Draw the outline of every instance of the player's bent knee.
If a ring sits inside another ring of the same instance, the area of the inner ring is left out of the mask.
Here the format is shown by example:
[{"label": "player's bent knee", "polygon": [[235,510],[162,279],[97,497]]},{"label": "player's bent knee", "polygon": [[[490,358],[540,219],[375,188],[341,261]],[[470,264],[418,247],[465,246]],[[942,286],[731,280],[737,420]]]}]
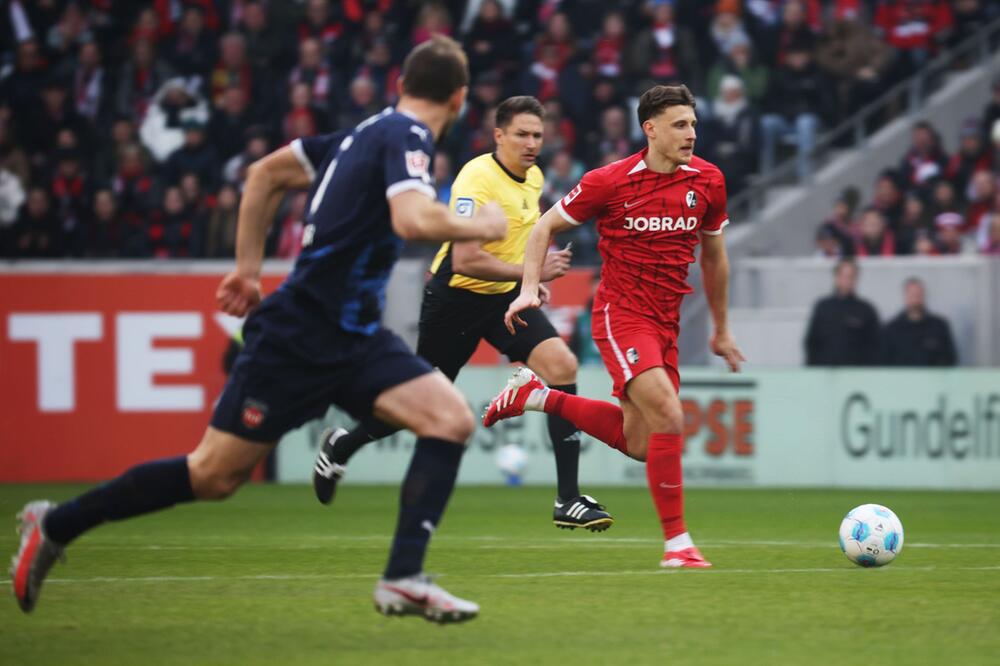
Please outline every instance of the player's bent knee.
[{"label": "player's bent knee", "polygon": [[193,461],[189,457],[189,471],[193,494],[200,500],[223,500],[233,495],[249,478],[250,474],[246,472],[220,469],[198,464],[197,460]]},{"label": "player's bent knee", "polygon": [[471,436],[475,428],[475,423],[473,414],[463,399],[436,411],[432,418],[414,429],[415,434],[419,437],[429,437],[464,444]]}]

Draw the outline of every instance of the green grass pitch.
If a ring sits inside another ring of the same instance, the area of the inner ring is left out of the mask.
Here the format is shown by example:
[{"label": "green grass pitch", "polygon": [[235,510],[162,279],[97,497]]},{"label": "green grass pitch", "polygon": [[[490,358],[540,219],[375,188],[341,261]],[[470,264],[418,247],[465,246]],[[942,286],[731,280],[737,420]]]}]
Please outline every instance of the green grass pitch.
[{"label": "green grass pitch", "polygon": [[[32,616],[21,615],[12,596],[0,605],[0,664],[551,664],[993,664],[1000,653],[1000,493],[747,490],[693,490],[688,493],[688,526],[714,568],[706,571],[661,572],[657,566],[662,547],[652,506],[644,488],[590,489],[613,513],[618,522],[605,534],[558,531],[550,523],[551,490],[541,488],[458,488],[431,548],[428,567],[446,588],[482,604],[482,616],[464,625],[439,626],[416,618],[384,618],[373,611],[370,592],[384,563],[394,521],[397,488],[345,486],[332,507],[318,506],[309,487],[256,485],[222,504],[186,506],[139,519],[105,526],[80,539],[68,552],[68,563],[56,565]],[[864,570],[849,563],[837,548],[837,527],[846,510],[865,502],[881,502],[896,511],[906,528],[906,544],[898,560],[884,569]],[[66,499],[80,486],[0,486],[0,515],[9,522],[25,500],[40,497]],[[5,529],[0,548],[13,553],[17,540]]]}]

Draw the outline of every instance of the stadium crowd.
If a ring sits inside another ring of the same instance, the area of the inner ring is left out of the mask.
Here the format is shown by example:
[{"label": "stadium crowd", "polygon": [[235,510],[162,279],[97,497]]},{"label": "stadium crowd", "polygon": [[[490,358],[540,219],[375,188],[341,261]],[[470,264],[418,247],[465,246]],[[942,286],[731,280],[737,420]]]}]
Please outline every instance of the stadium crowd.
[{"label": "stadium crowd", "polygon": [[[299,136],[349,127],[393,101],[402,55],[437,32],[460,38],[469,55],[472,83],[466,112],[443,144],[434,165],[441,198],[447,198],[453,173],[468,159],[492,148],[492,109],[508,94],[533,94],[546,105],[546,144],[540,160],[547,176],[543,208],[573,186],[584,170],[625,156],[639,147],[642,138],[633,120],[635,97],[652,83],[685,82],[699,98],[699,153],[724,169],[731,194],[745,188],[754,173],[771,168],[781,151],[796,147],[803,171],[810,168],[805,154],[823,127],[830,127],[950,44],[959,42],[995,13],[994,4],[973,0],[621,0],[480,0],[441,2],[406,0],[9,0],[0,14],[0,256],[20,258],[81,257],[232,257],[241,186],[248,163]],[[855,222],[846,201],[820,230],[824,253],[948,252],[962,244],[962,233],[985,234],[987,251],[1000,252],[1000,199],[995,195],[997,138],[984,121],[967,137],[958,156],[944,155],[930,126],[916,129],[914,147],[900,170],[880,180],[875,205]],[[299,245],[305,199],[301,193],[283,203],[267,249],[270,256],[293,258]],[[597,262],[594,231],[584,226],[575,237],[578,261]],[[995,213],[984,233],[975,211]]]},{"label": "stadium crowd", "polygon": [[943,149],[939,132],[930,122],[922,121],[913,126],[911,145],[896,168],[883,171],[876,179],[872,201],[861,207],[857,191],[849,188],[835,201],[828,219],[821,223],[816,233],[817,255],[834,257],[853,256],[934,255],[973,253],[1000,255],[1000,88],[999,77],[993,84],[993,98],[981,116],[965,119],[958,131],[959,149],[951,156]]}]

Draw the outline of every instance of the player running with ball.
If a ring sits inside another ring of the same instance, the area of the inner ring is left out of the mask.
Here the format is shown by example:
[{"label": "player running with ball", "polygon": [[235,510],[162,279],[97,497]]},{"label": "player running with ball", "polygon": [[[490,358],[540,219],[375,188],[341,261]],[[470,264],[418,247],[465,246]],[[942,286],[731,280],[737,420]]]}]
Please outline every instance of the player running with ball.
[{"label": "player running with ball", "polygon": [[744,359],[727,325],[728,261],[721,230],[727,225],[725,179],[717,167],[693,155],[696,133],[695,100],[686,86],[655,86],[641,96],[637,116],[647,139],[647,147],[636,154],[585,174],[580,183],[538,221],[528,240],[521,291],[505,314],[505,323],[512,333],[523,321],[521,313],[539,307],[540,272],[552,236],[596,216],[603,267],[593,308],[592,334],[612,379],[620,406],[548,389],[528,368],[519,368],[501,393],[490,403],[483,421],[486,426],[532,409],[561,416],[592,436],[632,458],[646,462],[647,479],[666,539],[661,567],[711,567],[693,543],[684,523],[681,461],[683,413],[678,394],[677,346],[681,300],[691,290],[685,278],[700,239],[703,281],[715,328],[709,346],[736,372]]}]

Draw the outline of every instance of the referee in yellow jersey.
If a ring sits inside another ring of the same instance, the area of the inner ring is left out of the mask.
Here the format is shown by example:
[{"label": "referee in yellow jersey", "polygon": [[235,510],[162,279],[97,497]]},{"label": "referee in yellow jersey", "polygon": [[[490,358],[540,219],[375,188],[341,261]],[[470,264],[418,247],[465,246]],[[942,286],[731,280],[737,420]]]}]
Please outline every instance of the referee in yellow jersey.
[{"label": "referee in yellow jersey", "polygon": [[[454,381],[483,339],[514,362],[524,363],[552,388],[576,394],[577,360],[542,311],[533,308],[521,314],[527,325],[510,334],[504,326],[503,314],[517,294],[527,239],[540,214],[538,203],[545,178],[536,163],[543,141],[543,106],[532,96],[510,97],[497,106],[494,135],[496,151],[470,160],[457,175],[452,188],[450,206],[458,216],[472,217],[478,208],[490,202],[500,203],[508,220],[508,234],[504,239],[486,243],[472,241],[443,243],[431,266],[432,276],[426,285],[420,318],[417,353]],[[579,432],[566,420],[549,414],[548,427],[555,457],[558,482],[553,521],[559,527],[601,531],[613,525],[613,519],[594,498],[580,493],[578,485]],[[340,429],[324,433],[313,476],[317,498],[324,504],[330,503],[350,457],[365,444],[395,432],[399,428],[377,422],[360,425],[350,432]],[[568,271],[572,252],[567,249],[549,253],[542,272],[542,281],[551,281]]]}]

